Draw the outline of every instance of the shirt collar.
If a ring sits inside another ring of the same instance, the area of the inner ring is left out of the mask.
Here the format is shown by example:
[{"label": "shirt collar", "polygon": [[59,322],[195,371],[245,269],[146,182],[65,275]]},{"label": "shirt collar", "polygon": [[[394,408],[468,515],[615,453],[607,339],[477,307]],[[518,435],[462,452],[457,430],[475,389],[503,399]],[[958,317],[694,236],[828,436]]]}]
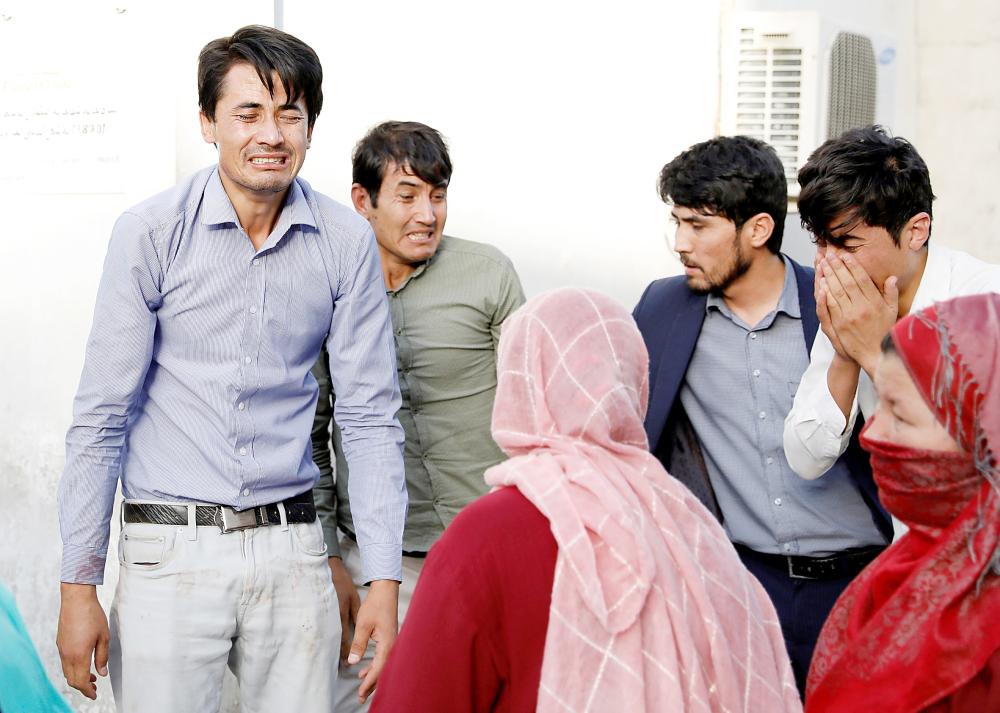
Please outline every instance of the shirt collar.
[{"label": "shirt collar", "polygon": [[[206,225],[240,224],[234,208],[222,184],[217,166],[209,179],[205,189],[201,214],[201,222]],[[272,235],[281,238],[293,225],[304,225],[316,228],[316,222],[303,191],[296,178],[291,184]]]},{"label": "shirt collar", "polygon": [[[794,269],[789,259],[783,253],[781,256],[785,267],[783,287],[774,314],[784,312],[787,316],[797,319],[801,319],[801,311],[798,296],[798,288]],[[709,294],[706,303],[706,314],[712,309],[719,310],[728,317],[732,318],[732,314],[721,295],[715,294]]]},{"label": "shirt collar", "polygon": [[949,286],[950,270],[948,264],[950,257],[947,250],[942,248],[935,243],[927,243],[927,257],[921,277],[910,308],[910,314],[931,305],[937,301],[942,301],[949,297]]},{"label": "shirt collar", "polygon": [[435,253],[429,258],[421,263],[410,273],[399,287],[394,290],[386,290],[387,294],[398,293],[402,291],[411,281],[416,279],[426,272],[426,271],[434,262],[440,253],[446,237],[442,235],[442,238]]}]

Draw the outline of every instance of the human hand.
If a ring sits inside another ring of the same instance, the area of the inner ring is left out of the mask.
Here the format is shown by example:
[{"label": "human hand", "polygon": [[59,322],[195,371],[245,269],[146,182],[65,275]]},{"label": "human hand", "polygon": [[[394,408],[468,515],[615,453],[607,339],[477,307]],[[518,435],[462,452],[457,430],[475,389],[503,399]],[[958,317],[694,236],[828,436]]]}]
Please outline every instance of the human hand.
[{"label": "human hand", "polygon": [[366,650],[369,639],[375,640],[376,645],[374,659],[371,665],[365,667],[357,676],[362,680],[357,700],[363,704],[375,687],[396,638],[398,629],[398,599],[399,583],[394,580],[376,580],[371,583],[369,592],[359,610],[355,626],[355,633],[348,660],[351,665],[358,663]]},{"label": "human hand", "polygon": [[898,289],[896,276],[887,277],[883,290],[879,289],[862,266],[848,253],[840,255],[829,249],[819,262],[819,291],[823,293],[824,302],[832,327],[836,334],[840,350],[873,377],[881,349],[881,341],[896,322],[898,315]]},{"label": "human hand", "polygon": [[835,357],[844,362],[855,363],[845,350],[834,327],[827,303],[827,292],[826,283],[823,273],[823,266],[824,254],[818,249],[814,261],[815,272],[814,285],[814,299],[817,317],[820,323],[820,327],[831,343],[835,352]]},{"label": "human hand", "polygon": [[334,587],[337,594],[342,628],[340,654],[341,661],[346,661],[350,651],[351,639],[361,602],[357,588],[340,557],[329,557],[328,562]]},{"label": "human hand", "polygon": [[69,686],[78,690],[89,699],[97,700],[96,676],[91,671],[91,658],[98,675],[108,676],[107,666],[110,634],[106,616],[96,596],[96,587],[92,585],[61,583],[61,603],[56,643],[59,652],[64,675]]}]

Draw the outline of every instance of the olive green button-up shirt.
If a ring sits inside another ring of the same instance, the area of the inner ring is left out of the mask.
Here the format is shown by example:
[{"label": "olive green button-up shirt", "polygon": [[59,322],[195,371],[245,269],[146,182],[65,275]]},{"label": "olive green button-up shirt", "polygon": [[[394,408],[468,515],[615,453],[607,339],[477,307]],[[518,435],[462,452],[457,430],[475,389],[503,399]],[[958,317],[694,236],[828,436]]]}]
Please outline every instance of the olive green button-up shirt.
[{"label": "olive green button-up shirt", "polygon": [[[425,553],[464,506],[487,491],[482,473],[505,458],[492,439],[490,425],[496,385],[496,348],[502,322],[525,301],[521,285],[509,259],[492,246],[444,236],[434,256],[417,268],[397,290],[388,292],[402,402],[398,418],[405,432],[404,461],[409,504],[403,540],[403,551]],[[337,528],[353,534],[349,487],[349,471],[341,446],[341,435],[334,422],[332,430],[333,458],[329,446],[334,399],[324,353],[312,371],[319,382],[320,393],[313,433],[313,457],[322,472],[314,494],[330,556],[338,555]]]}]

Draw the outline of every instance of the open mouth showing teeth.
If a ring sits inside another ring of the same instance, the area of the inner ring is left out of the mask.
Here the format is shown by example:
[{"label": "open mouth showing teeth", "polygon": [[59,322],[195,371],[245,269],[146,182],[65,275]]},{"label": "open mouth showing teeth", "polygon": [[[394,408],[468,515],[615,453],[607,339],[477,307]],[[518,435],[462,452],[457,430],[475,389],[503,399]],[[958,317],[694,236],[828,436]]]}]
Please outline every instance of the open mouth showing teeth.
[{"label": "open mouth showing teeth", "polygon": [[432,236],[428,233],[415,233],[407,235],[408,239],[414,242],[427,242],[431,240]]},{"label": "open mouth showing teeth", "polygon": [[279,165],[284,163],[284,158],[253,158],[249,161],[255,165]]}]

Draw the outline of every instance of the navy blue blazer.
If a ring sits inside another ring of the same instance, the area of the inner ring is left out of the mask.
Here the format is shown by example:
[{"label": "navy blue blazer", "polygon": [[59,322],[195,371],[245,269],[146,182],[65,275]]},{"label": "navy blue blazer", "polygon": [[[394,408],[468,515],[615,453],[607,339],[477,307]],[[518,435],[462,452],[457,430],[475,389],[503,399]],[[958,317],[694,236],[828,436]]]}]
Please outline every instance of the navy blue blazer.
[{"label": "navy blue blazer", "polygon": [[[648,350],[650,362],[650,395],[645,425],[650,447],[671,474],[683,482],[721,519],[698,443],[679,399],[680,388],[695,348],[706,313],[707,295],[691,292],[684,275],[655,281],[646,288],[633,313]],[[873,521],[888,541],[892,540],[892,520],[879,501],[868,457],[858,443],[858,435],[863,424],[858,422],[847,450],[840,458],[845,461],[851,476],[872,513]],[[810,353],[819,326],[813,293],[814,271],[791,260],[795,272],[805,345]]]}]

